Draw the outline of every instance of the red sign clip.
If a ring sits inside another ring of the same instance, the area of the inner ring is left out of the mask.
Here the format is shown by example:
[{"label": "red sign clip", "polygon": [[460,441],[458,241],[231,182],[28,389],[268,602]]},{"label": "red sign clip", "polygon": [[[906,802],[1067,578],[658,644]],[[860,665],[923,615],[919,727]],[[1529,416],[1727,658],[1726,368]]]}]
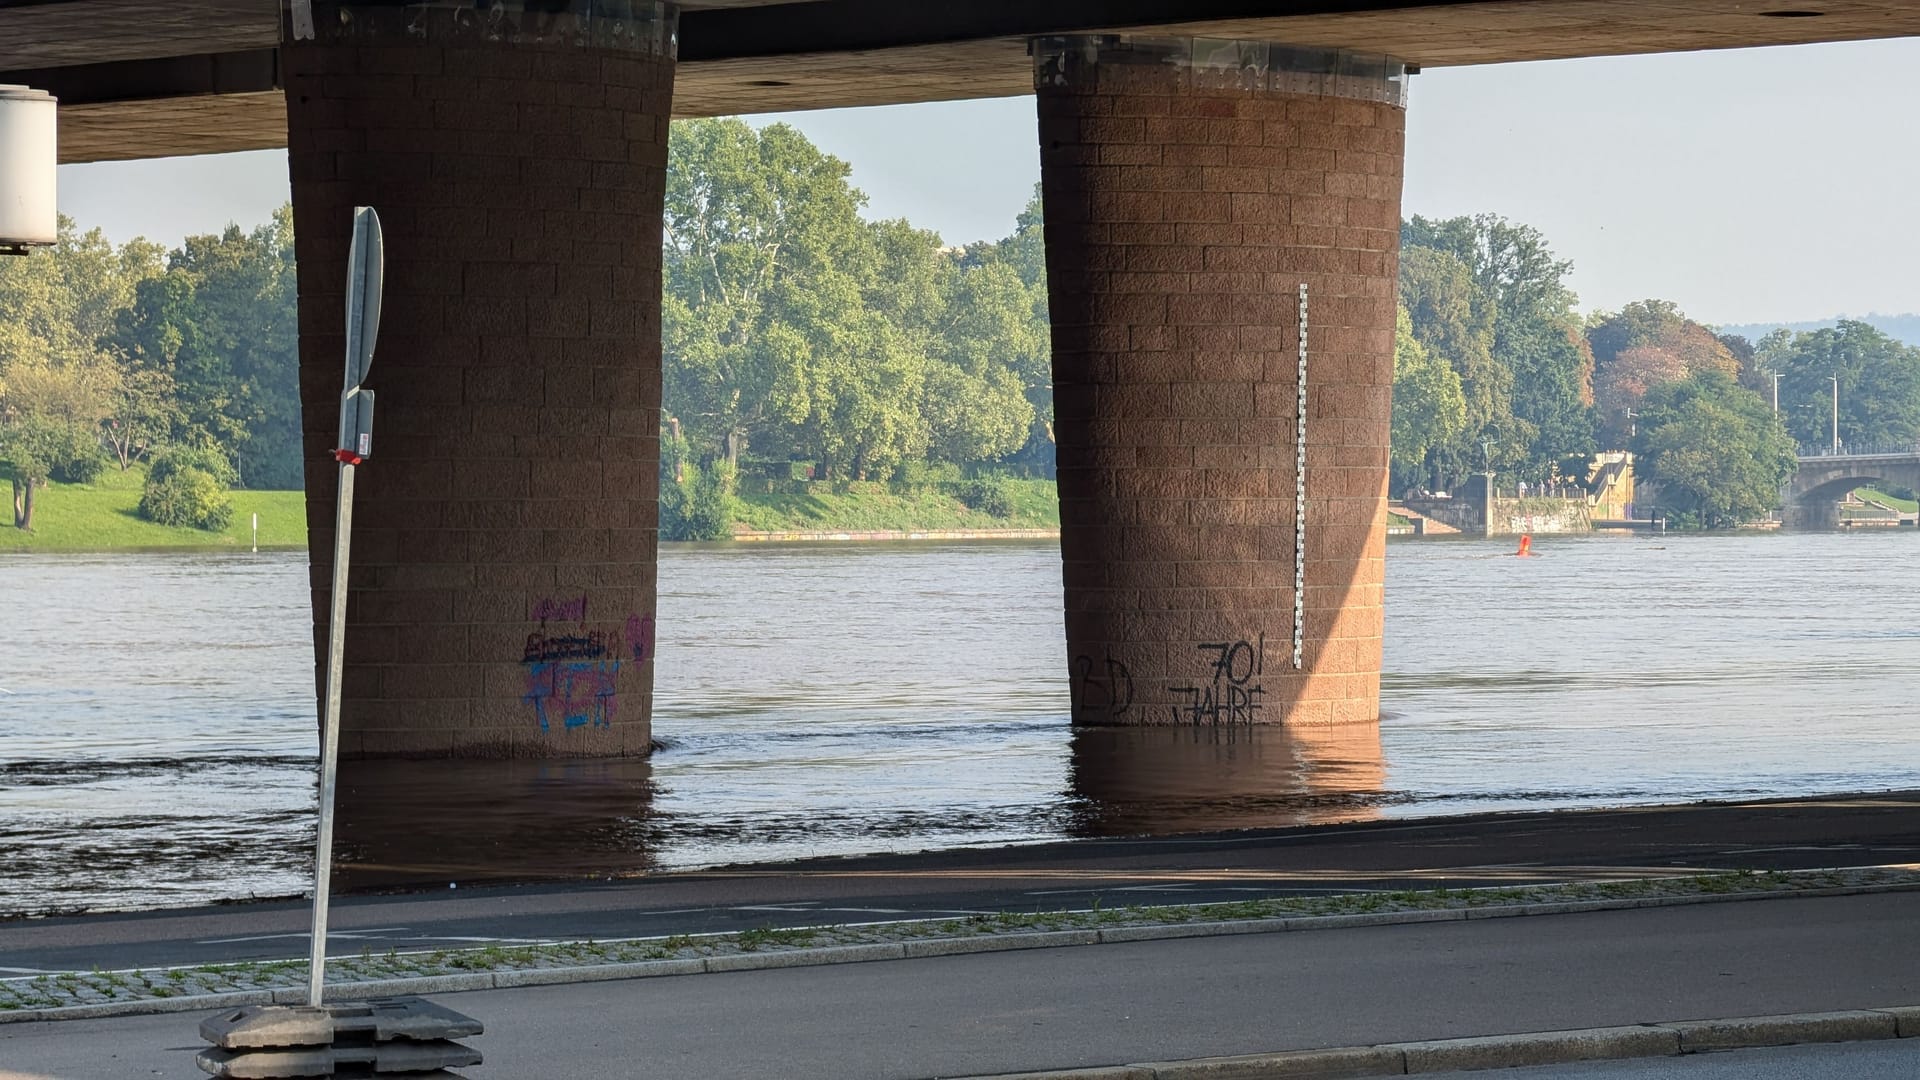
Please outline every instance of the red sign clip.
[{"label": "red sign clip", "polygon": [[345,449],[338,449],[333,452],[334,459],[341,463],[358,466],[364,462],[365,458],[361,455]]}]

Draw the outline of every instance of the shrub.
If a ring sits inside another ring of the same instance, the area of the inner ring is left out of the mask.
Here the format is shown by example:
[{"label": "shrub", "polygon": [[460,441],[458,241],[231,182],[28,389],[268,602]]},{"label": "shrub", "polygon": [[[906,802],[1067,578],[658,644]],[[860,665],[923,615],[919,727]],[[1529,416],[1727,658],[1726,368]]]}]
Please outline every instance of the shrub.
[{"label": "shrub", "polygon": [[1001,519],[1013,517],[1015,509],[1013,496],[1006,482],[998,478],[980,478],[960,484],[956,490],[956,497],[970,509]]},{"label": "shrub", "polygon": [[223,531],[232,521],[233,509],[231,497],[225,486],[212,474],[197,467],[175,467],[156,477],[150,474],[137,510],[142,517],[163,525],[196,528],[208,531]]},{"label": "shrub", "polygon": [[685,520],[686,540],[721,540],[730,538],[734,516],[734,488],[736,473],[734,466],[724,460],[716,460],[708,466],[689,468],[690,489]]},{"label": "shrub", "polygon": [[155,457],[148,473],[148,482],[166,479],[177,471],[197,470],[206,474],[223,488],[232,486],[239,481],[235,469],[222,451],[212,446],[179,446],[168,449]]},{"label": "shrub", "polygon": [[920,492],[941,485],[961,483],[962,475],[959,465],[949,462],[921,460],[910,460],[903,463],[893,482],[894,489],[906,493]]},{"label": "shrub", "polygon": [[723,459],[704,466],[691,462],[687,441],[674,430],[663,430],[661,443],[659,528],[660,539],[671,541],[729,539],[734,518],[737,470]]},{"label": "shrub", "polygon": [[109,461],[96,445],[90,444],[77,447],[72,455],[50,469],[49,474],[52,479],[63,483],[80,484],[91,484],[104,470]]}]

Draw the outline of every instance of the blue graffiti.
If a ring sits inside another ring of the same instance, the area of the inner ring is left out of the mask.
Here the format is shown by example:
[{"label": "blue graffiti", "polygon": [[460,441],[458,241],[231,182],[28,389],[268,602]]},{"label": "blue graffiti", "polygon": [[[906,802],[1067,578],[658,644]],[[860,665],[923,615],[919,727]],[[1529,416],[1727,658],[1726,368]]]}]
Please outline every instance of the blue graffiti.
[{"label": "blue graffiti", "polygon": [[620,660],[601,661],[539,661],[528,664],[525,701],[533,705],[542,730],[550,730],[549,713],[557,716],[565,729],[586,726],[611,727],[617,708],[616,680],[621,666]]}]

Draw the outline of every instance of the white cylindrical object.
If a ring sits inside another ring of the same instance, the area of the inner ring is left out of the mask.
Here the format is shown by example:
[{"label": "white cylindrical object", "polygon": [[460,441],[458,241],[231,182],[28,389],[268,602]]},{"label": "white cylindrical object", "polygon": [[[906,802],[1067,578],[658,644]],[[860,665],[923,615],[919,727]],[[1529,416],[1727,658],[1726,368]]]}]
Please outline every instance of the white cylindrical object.
[{"label": "white cylindrical object", "polygon": [[56,180],[57,158],[57,100],[48,93],[14,85],[0,85],[0,252],[53,244],[57,237]]}]

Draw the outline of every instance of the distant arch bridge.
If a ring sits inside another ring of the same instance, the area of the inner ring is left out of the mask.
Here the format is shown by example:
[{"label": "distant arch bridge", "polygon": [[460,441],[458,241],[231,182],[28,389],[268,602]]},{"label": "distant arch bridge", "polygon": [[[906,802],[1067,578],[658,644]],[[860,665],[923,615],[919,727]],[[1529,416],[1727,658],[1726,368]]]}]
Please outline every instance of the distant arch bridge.
[{"label": "distant arch bridge", "polygon": [[1852,452],[1800,455],[1798,469],[1785,488],[1781,520],[1790,528],[1835,528],[1841,524],[1840,504],[1849,492],[1864,486],[1896,485],[1920,491],[1920,445],[1880,452]]}]

